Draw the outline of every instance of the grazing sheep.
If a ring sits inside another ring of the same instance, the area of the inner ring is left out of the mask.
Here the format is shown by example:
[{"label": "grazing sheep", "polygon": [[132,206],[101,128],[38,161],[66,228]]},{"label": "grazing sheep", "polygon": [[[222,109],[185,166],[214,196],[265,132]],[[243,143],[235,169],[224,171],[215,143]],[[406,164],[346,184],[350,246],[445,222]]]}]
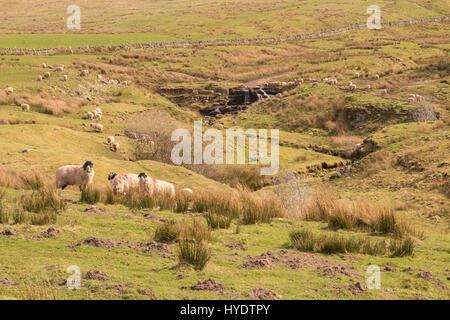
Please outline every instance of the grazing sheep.
[{"label": "grazing sheep", "polygon": [[184,188],[180,190],[179,193],[184,195],[187,196],[192,196],[193,194],[193,193],[192,189],[188,188]]},{"label": "grazing sheep", "polygon": [[29,104],[21,104],[22,111],[29,111],[30,109],[30,108]]},{"label": "grazing sheep", "polygon": [[64,67],[59,67],[59,66],[55,68],[54,71],[57,72],[62,72],[64,69]]},{"label": "grazing sheep", "polygon": [[107,137],[107,142],[108,144],[112,144],[115,143],[115,137],[114,136],[111,136]]},{"label": "grazing sheep", "polygon": [[43,78],[45,79],[50,78],[51,74],[50,72],[45,72]]},{"label": "grazing sheep", "polygon": [[68,76],[66,75],[63,76],[63,81],[67,81],[68,80]]},{"label": "grazing sheep", "polygon": [[86,161],[83,166],[77,165],[68,165],[60,167],[56,172],[56,187],[64,190],[68,185],[79,186],[81,190],[92,183],[94,175],[94,170],[92,161]]},{"label": "grazing sheep", "polygon": [[349,84],[349,89],[352,91],[356,90],[356,85],[351,82]]},{"label": "grazing sheep", "polygon": [[87,76],[89,73],[89,71],[85,69],[86,70],[82,70],[80,74],[80,76]]},{"label": "grazing sheep", "polygon": [[90,125],[94,130],[99,132],[103,132],[103,125],[98,123],[91,123]]},{"label": "grazing sheep", "polygon": [[102,115],[102,111],[98,106],[95,110],[98,114]]},{"label": "grazing sheep", "polygon": [[380,78],[380,77],[377,73],[375,76],[375,79],[379,80]]},{"label": "grazing sheep", "polygon": [[287,86],[287,82],[281,82],[281,86]]},{"label": "grazing sheep", "polygon": [[93,120],[94,118],[94,114],[91,112],[87,112],[87,117],[89,120]]},{"label": "grazing sheep", "polygon": [[312,83],[312,87],[314,87],[318,85],[318,83],[319,82],[315,81]]},{"label": "grazing sheep", "polygon": [[139,178],[137,174],[119,174],[112,172],[111,171],[108,175],[108,179],[110,182],[111,189],[112,189],[114,193],[119,194],[125,194],[131,190],[133,189],[138,190],[139,188]]},{"label": "grazing sheep", "polygon": [[65,67],[64,64],[58,64],[57,68],[58,67],[64,68]]},{"label": "grazing sheep", "polygon": [[44,78],[40,75],[39,74],[36,80],[37,81],[42,81],[43,79]]},{"label": "grazing sheep", "polygon": [[415,102],[415,98],[411,97],[407,97],[409,98],[407,99],[410,104],[411,102],[411,104]]},{"label": "grazing sheep", "polygon": [[112,150],[113,152],[117,152],[119,148],[119,143],[115,142],[116,143],[112,143],[112,146],[111,144]]},{"label": "grazing sheep", "polygon": [[171,196],[175,196],[175,189],[174,185],[168,182],[148,177],[145,173],[141,173],[138,175],[139,179],[139,186],[140,192],[148,193],[151,195],[156,192],[157,193],[166,193]]},{"label": "grazing sheep", "polygon": [[97,74],[97,78],[100,80],[103,79],[102,75],[101,74]]},{"label": "grazing sheep", "polygon": [[120,85],[124,86],[128,86],[128,82],[126,81],[122,81],[121,83],[120,81]]},{"label": "grazing sheep", "polygon": [[47,68],[47,67],[46,63],[42,63],[41,67],[43,68]]},{"label": "grazing sheep", "polygon": [[14,89],[11,87],[7,86],[4,91],[5,91],[6,94],[9,95],[14,93]]},{"label": "grazing sheep", "polygon": [[417,94],[415,96],[416,101],[419,102],[423,101],[423,97],[421,95]]},{"label": "grazing sheep", "polygon": [[358,72],[354,74],[355,78],[359,78],[360,76],[360,72],[359,74]]}]

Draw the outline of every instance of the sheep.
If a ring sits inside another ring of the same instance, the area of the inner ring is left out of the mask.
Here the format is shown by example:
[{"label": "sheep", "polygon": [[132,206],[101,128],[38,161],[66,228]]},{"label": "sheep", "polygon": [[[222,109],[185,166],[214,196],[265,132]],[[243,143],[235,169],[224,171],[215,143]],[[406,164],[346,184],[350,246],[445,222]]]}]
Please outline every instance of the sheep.
[{"label": "sheep", "polygon": [[287,86],[287,82],[281,82],[281,86]]},{"label": "sheep", "polygon": [[4,91],[5,91],[6,94],[9,95],[14,93],[14,88],[7,86]]},{"label": "sheep", "polygon": [[92,183],[94,176],[94,164],[90,161],[86,161],[82,166],[78,165],[68,165],[60,167],[56,172],[56,187],[64,190],[69,185],[79,186],[80,190],[81,190],[88,186]]},{"label": "sheep", "polygon": [[367,89],[370,90],[371,90],[371,85],[369,85],[371,84],[367,85]]},{"label": "sheep", "polygon": [[58,66],[56,66],[64,69],[65,65],[64,67],[64,64],[58,64]]},{"label": "sheep", "polygon": [[421,95],[417,94],[415,96],[416,101],[419,102],[423,101],[423,97]]},{"label": "sheep", "polygon": [[45,72],[43,78],[45,79],[50,78],[51,74],[50,72]]},{"label": "sheep", "polygon": [[102,115],[102,111],[98,106],[95,110],[98,114]]},{"label": "sheep", "polygon": [[122,81],[121,83],[120,81],[120,85],[124,86],[128,86],[128,82],[126,81]]},{"label": "sheep", "polygon": [[97,78],[100,80],[104,79],[103,78],[101,74],[97,74]]},{"label": "sheep", "polygon": [[386,95],[388,93],[387,89],[383,89],[382,91],[381,89],[381,94],[384,95]]},{"label": "sheep", "polygon": [[63,67],[59,67],[59,66],[55,68],[54,71],[57,72],[61,72],[65,69]]},{"label": "sheep", "polygon": [[351,82],[349,84],[349,89],[352,91],[356,90],[356,85]]},{"label": "sheep", "polygon": [[175,196],[175,189],[174,185],[168,182],[149,177],[144,173],[141,173],[138,175],[139,179],[139,188],[140,192],[144,193],[148,193],[151,195],[156,192],[157,193],[167,194],[173,197]]},{"label": "sheep", "polygon": [[37,82],[38,80],[38,82],[43,80],[43,77],[40,75],[39,74],[36,80]]},{"label": "sheep", "polygon": [[415,98],[411,97],[407,97],[409,98],[407,99],[410,104],[411,102],[411,104],[415,102]]},{"label": "sheep", "polygon": [[108,175],[108,179],[110,183],[111,188],[115,194],[125,194],[131,190],[136,189],[134,190],[139,190],[139,178],[137,174],[127,173],[129,174],[118,174],[114,172],[110,172]]},{"label": "sheep", "polygon": [[380,78],[380,77],[377,73],[375,76],[375,79],[379,80]]},{"label": "sheep", "polygon": [[98,123],[91,123],[90,125],[94,130],[99,132],[103,132],[103,125]]},{"label": "sheep", "polygon": [[68,80],[68,76],[66,75],[63,76],[63,81],[67,81]]},{"label": "sheep", "polygon": [[43,68],[47,68],[47,67],[46,63],[42,63],[41,67]]},{"label": "sheep", "polygon": [[360,73],[356,72],[358,73],[355,73],[354,77],[355,75],[355,78],[359,78],[360,77]]},{"label": "sheep", "polygon": [[93,120],[94,118],[94,114],[91,112],[87,112],[87,117],[89,120]]},{"label": "sheep", "polygon": [[111,136],[107,137],[107,142],[108,144],[112,144],[115,143],[115,137],[114,136]]},{"label": "sheep", "polygon": [[192,189],[188,188],[184,188],[180,190],[179,193],[184,195],[187,196],[192,196],[193,194],[193,193]]},{"label": "sheep", "polygon": [[86,70],[82,70],[80,74],[80,76],[83,76],[81,77],[86,76],[89,74],[89,71],[85,69]]},{"label": "sheep", "polygon": [[112,146],[111,144],[112,150],[113,152],[117,152],[119,148],[119,143],[115,142],[116,143],[112,143]]},{"label": "sheep", "polygon": [[22,111],[29,111],[30,109],[30,108],[29,104],[21,104]]}]

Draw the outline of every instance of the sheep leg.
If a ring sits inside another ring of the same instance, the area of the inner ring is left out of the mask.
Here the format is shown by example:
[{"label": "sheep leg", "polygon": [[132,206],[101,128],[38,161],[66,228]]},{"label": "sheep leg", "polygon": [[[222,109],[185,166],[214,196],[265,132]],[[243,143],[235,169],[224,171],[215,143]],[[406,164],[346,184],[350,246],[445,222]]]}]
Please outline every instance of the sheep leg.
[{"label": "sheep leg", "polygon": [[63,190],[68,186],[66,185],[64,185],[60,188]]}]

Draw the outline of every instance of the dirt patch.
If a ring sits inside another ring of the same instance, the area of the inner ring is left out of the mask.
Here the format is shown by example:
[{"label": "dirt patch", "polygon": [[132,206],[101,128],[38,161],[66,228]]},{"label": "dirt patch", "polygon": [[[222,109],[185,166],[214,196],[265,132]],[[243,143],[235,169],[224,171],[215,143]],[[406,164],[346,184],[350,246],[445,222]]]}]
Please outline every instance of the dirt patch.
[{"label": "dirt patch", "polygon": [[100,281],[106,281],[110,279],[107,275],[100,271],[96,270],[89,270],[86,274],[85,278],[86,277],[88,279]]},{"label": "dirt patch", "polygon": [[165,222],[168,220],[166,219],[165,219],[155,214],[151,213],[147,213],[143,215],[144,218],[156,221]]},{"label": "dirt patch", "polygon": [[384,271],[393,272],[397,272],[397,270],[393,264],[388,262],[388,264],[387,262],[384,266]]},{"label": "dirt patch", "polygon": [[15,229],[9,228],[7,229],[3,230],[5,231],[0,232],[0,235],[13,236],[18,234],[17,231],[13,230]]},{"label": "dirt patch", "polygon": [[[215,281],[215,280],[211,279],[207,279],[203,281],[200,281],[196,284],[190,287],[191,290],[205,290],[210,291],[217,292],[224,295],[230,295],[234,297],[235,298],[239,298],[239,296],[236,292],[232,291],[228,291],[226,290],[224,285]],[[186,287],[182,287],[182,289],[186,289]]]},{"label": "dirt patch", "polygon": [[432,280],[438,278],[435,275],[428,271],[422,271],[417,274],[417,277],[420,278],[427,280]]},{"label": "dirt patch", "polygon": [[240,243],[232,243],[228,244],[225,244],[224,246],[233,250],[240,250],[244,251],[247,250],[247,249],[244,244]]},{"label": "dirt patch", "polygon": [[107,209],[106,208],[98,207],[94,205],[92,205],[84,210],[83,213],[88,214],[98,214],[103,215],[107,213]]},{"label": "dirt patch", "polygon": [[140,288],[137,290],[139,294],[143,295],[147,295],[148,296],[153,300],[157,300],[157,298],[155,294],[149,289],[144,288]]},{"label": "dirt patch", "polygon": [[367,287],[363,284],[359,282],[357,282],[352,284],[343,286],[334,286],[334,288],[340,292],[349,292],[355,295],[358,295],[363,294],[367,291]]},{"label": "dirt patch", "polygon": [[306,253],[301,253],[293,256],[286,254],[289,252],[283,249],[279,251],[278,256],[269,251],[258,256],[253,257],[251,256],[247,256],[248,261],[241,265],[241,268],[256,268],[260,269],[265,268],[272,268],[276,264],[282,264],[293,270],[300,268],[315,266],[317,271],[322,273],[326,276],[335,277],[338,275],[345,275],[351,277],[362,277],[352,271],[355,269],[353,267],[334,262],[329,261],[314,254]]},{"label": "dirt patch", "polygon": [[281,299],[281,296],[271,290],[264,288],[255,288],[249,296],[251,299],[258,300],[277,300]]},{"label": "dirt patch", "polygon": [[61,232],[52,227],[51,227],[47,229],[47,230],[40,234],[32,238],[37,239],[45,239],[54,238]]},{"label": "dirt patch", "polygon": [[441,283],[441,281],[437,276],[432,273],[428,271],[422,271],[415,275],[419,278],[425,279],[438,288],[448,291],[449,289],[445,284]]},{"label": "dirt patch", "polygon": [[171,253],[171,249],[167,244],[161,243],[155,241],[145,242],[133,242],[125,240],[118,240],[104,239],[93,237],[89,237],[77,243],[69,245],[68,247],[73,249],[79,247],[86,246],[99,247],[110,248],[114,248],[122,246],[137,250],[137,251],[147,253],[151,251],[157,251],[162,253],[164,258],[166,255]]},{"label": "dirt patch", "polygon": [[0,279],[0,286],[15,286],[19,285],[19,283],[12,281],[7,278],[3,278],[5,279]]},{"label": "dirt patch", "polygon": [[344,254],[339,256],[342,260],[352,262],[356,262],[361,260],[361,258],[353,254]]}]

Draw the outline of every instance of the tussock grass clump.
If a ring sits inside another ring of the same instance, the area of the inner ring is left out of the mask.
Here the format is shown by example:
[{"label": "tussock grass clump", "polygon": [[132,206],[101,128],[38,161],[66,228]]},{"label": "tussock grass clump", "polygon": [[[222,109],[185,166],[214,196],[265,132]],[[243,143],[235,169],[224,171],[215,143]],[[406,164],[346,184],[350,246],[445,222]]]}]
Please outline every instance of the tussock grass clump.
[{"label": "tussock grass clump", "polygon": [[157,228],[155,232],[154,239],[156,241],[168,243],[183,239],[184,240],[199,242],[208,242],[211,238],[211,229],[203,222],[199,219],[194,219],[192,223],[190,223],[184,219],[182,220],[170,220],[161,224]]},{"label": "tussock grass clump", "polygon": [[205,216],[208,226],[209,226],[213,229],[217,229],[221,228],[223,229],[227,229],[229,228],[233,218],[230,216],[207,213]]},{"label": "tussock grass clump", "polygon": [[40,190],[34,191],[30,194],[25,195],[20,199],[21,206],[24,210],[30,212],[39,213],[48,211],[52,210],[56,213],[66,210],[67,205],[64,201],[58,194],[55,189],[49,188],[45,188]]},{"label": "tussock grass clump", "polygon": [[277,198],[268,196],[263,198],[255,195],[249,192],[242,191],[240,194],[240,197],[242,205],[242,220],[244,224],[254,224],[258,222],[269,222],[273,218],[277,217],[281,217],[285,216],[283,204]]},{"label": "tussock grass clump", "polygon": [[159,242],[168,243],[174,242],[180,235],[181,231],[180,230],[180,224],[175,220],[170,220],[158,226],[155,231],[154,240]]},{"label": "tussock grass clump", "polygon": [[24,189],[39,190],[43,188],[52,186],[54,183],[54,181],[44,176],[37,170],[33,170],[29,172],[22,172],[18,173],[11,169],[4,167],[0,169],[0,185],[9,188],[20,189]]},{"label": "tussock grass clump", "polygon": [[305,220],[319,221],[323,221],[327,222],[329,227],[333,229],[357,230],[366,231],[377,232],[390,235],[397,238],[405,237],[407,235],[412,235],[423,238],[423,234],[418,232],[410,225],[396,215],[392,207],[388,205],[373,205],[366,200],[347,203],[338,198],[331,190],[320,188],[315,190],[314,194],[301,206],[295,216],[300,217]]},{"label": "tussock grass clump", "polygon": [[391,252],[391,257],[396,257],[413,256],[414,254],[414,242],[411,237],[406,237],[408,238],[391,241],[389,248]]},{"label": "tussock grass clump", "polygon": [[239,199],[236,195],[232,194],[227,194],[208,192],[200,192],[193,195],[192,208],[193,212],[205,213],[206,212],[214,214],[227,215],[233,218],[238,218],[241,212],[241,207]]},{"label": "tussock grass clump", "polygon": [[83,202],[90,204],[95,204],[99,202],[101,198],[101,191],[93,186],[87,186],[89,187],[82,188],[81,191],[80,201]]},{"label": "tussock grass clump", "polygon": [[1,189],[0,192],[0,224],[7,224],[9,221],[9,213],[6,208],[4,204],[4,199],[5,195],[3,191]]},{"label": "tussock grass clump", "polygon": [[355,253],[374,255],[383,255],[386,251],[386,246],[384,242],[373,243],[369,239],[365,239],[360,237],[349,238],[334,234],[329,234],[317,236],[313,234],[310,230],[299,230],[290,232],[291,245],[300,251],[309,252],[314,252],[326,254]]},{"label": "tussock grass clump", "polygon": [[207,264],[211,257],[211,251],[208,246],[208,242],[194,242],[187,240],[181,240],[179,244],[178,256],[180,264],[188,264],[193,265],[196,270],[202,270]]}]

